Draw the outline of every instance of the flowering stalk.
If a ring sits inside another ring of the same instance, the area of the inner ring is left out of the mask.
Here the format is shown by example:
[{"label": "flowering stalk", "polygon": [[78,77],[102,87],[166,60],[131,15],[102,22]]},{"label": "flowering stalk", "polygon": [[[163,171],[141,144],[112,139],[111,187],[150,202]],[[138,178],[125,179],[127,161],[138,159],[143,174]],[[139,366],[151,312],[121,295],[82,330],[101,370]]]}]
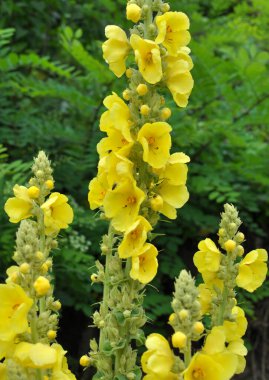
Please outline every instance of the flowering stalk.
[{"label": "flowering stalk", "polygon": [[98,143],[97,148],[100,158],[97,176],[89,183],[89,202],[92,210],[100,208],[102,217],[108,220],[110,225],[108,235],[104,236],[101,246],[102,255],[106,256],[105,268],[97,261],[98,272],[92,275],[92,281],[103,282],[104,294],[99,311],[94,313],[93,322],[100,330],[99,344],[95,341],[90,342],[91,352],[81,358],[80,363],[84,366],[94,365],[98,370],[93,379],[140,379],[142,370],[136,365],[136,351],[132,342],[143,343],[143,333],[141,329],[146,321],[145,313],[142,307],[144,288],[156,275],[158,265],[156,248],[151,242],[153,238],[152,230],[162,214],[171,219],[176,219],[176,209],[182,207],[187,201],[189,196],[186,186],[188,156],[181,152],[170,155],[171,143],[171,127],[166,121],[171,115],[171,110],[165,106],[165,100],[161,92],[168,87],[178,106],[186,107],[193,84],[191,73],[192,63],[187,46],[190,40],[189,21],[186,15],[180,12],[169,12],[169,6],[161,1],[143,0],[132,0],[127,3],[126,18],[137,24],[130,30],[130,38],[119,26],[111,25],[107,26],[105,31],[107,39],[103,45],[103,53],[105,59],[116,76],[121,77],[125,72],[129,85],[123,93],[123,99],[113,92],[104,99],[104,104],[107,109],[102,115],[100,121],[100,130],[108,134]]},{"label": "flowering stalk", "polygon": [[[156,380],[160,378],[190,380],[229,380],[236,374],[241,374],[245,370],[247,350],[242,339],[247,329],[247,321],[243,310],[237,304],[235,287],[240,287],[250,292],[254,291],[262,284],[266,277],[268,256],[265,249],[257,249],[249,253],[243,258],[244,250],[242,244],[244,240],[243,232],[238,231],[241,221],[234,206],[226,204],[222,213],[219,233],[219,243],[225,254],[220,250],[212,240],[208,238],[198,244],[199,251],[194,254],[194,262],[204,281],[196,288],[194,279],[183,269],[175,283],[175,291],[172,306],[174,312],[169,319],[169,323],[175,331],[172,337],[172,346],[180,351],[178,356],[172,352],[167,341],[160,334],[151,334],[146,341],[147,350],[142,357],[142,368],[149,375],[151,380]],[[194,354],[191,349],[192,342],[200,340],[204,338],[202,348]],[[155,363],[160,362],[165,355],[166,359],[157,368]],[[208,328],[205,330],[203,318]]]},{"label": "flowering stalk", "polygon": [[[34,163],[32,169],[34,176],[30,179],[28,187],[15,185],[13,189],[15,197],[8,199],[5,205],[5,210],[13,224],[21,222],[17,233],[16,248],[13,258],[17,265],[11,266],[7,271],[8,277],[5,285],[1,284],[0,292],[8,304],[8,310],[3,303],[0,308],[1,319],[3,323],[0,332],[1,359],[6,358],[3,364],[7,380],[25,379],[30,380],[54,380],[58,378],[75,379],[74,375],[69,371],[64,357],[65,352],[61,346],[56,343],[56,338],[58,326],[58,312],[61,307],[61,303],[53,298],[52,275],[52,259],[49,252],[57,246],[57,236],[61,228],[67,228],[73,217],[73,212],[67,201],[67,197],[57,192],[51,193],[54,185],[50,163],[44,152],[40,152]],[[3,330],[3,326],[8,327],[11,332],[7,335]]]}]

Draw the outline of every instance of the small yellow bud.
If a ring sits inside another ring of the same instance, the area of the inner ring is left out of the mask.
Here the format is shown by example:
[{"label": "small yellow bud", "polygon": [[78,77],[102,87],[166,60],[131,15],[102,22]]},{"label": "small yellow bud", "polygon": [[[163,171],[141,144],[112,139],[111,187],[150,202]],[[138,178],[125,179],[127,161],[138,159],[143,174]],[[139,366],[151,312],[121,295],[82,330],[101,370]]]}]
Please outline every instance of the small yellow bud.
[{"label": "small yellow bud", "polygon": [[175,320],[176,315],[177,314],[173,313],[169,316],[169,320],[167,320],[171,323],[173,323],[174,319]]},{"label": "small yellow bud", "polygon": [[146,84],[139,84],[136,89],[137,93],[141,96],[143,96],[147,94],[148,92],[148,88]]},{"label": "small yellow bud", "polygon": [[49,377],[46,375],[44,375],[43,378],[43,380],[49,380]]},{"label": "small yellow bud", "polygon": [[52,304],[53,308],[57,311],[59,311],[60,310],[62,306],[60,301],[56,300],[58,301],[54,301]]},{"label": "small yellow bud", "polygon": [[109,247],[107,245],[103,244],[101,246],[101,250],[104,255],[106,255],[109,251]]},{"label": "small yellow bud", "polygon": [[105,326],[105,322],[106,321],[102,320],[98,323],[98,327],[101,328],[103,328]]},{"label": "small yellow bud", "polygon": [[127,20],[131,20],[132,22],[136,23],[140,20],[141,16],[142,10],[138,5],[134,4],[128,4],[126,8],[126,16]]},{"label": "small yellow bud", "polygon": [[50,340],[54,340],[56,338],[57,334],[58,333],[54,330],[50,330],[47,332],[47,336]]},{"label": "small yellow bud", "polygon": [[44,259],[44,255],[41,251],[37,251],[35,254],[35,258],[38,260],[42,261]]},{"label": "small yellow bud", "polygon": [[220,228],[218,232],[218,234],[221,238],[222,237],[225,235],[225,231],[224,228]]},{"label": "small yellow bud", "polygon": [[40,268],[41,272],[44,274],[46,274],[48,271],[48,267],[46,263],[43,263]]},{"label": "small yellow bud", "polygon": [[131,97],[130,95],[130,91],[127,89],[125,90],[124,90],[122,94],[123,98],[127,101],[129,101]]},{"label": "small yellow bud", "polygon": [[47,294],[51,287],[50,283],[47,278],[43,277],[44,276],[39,276],[34,283],[34,288],[38,296],[43,296]]},{"label": "small yellow bud", "polygon": [[81,366],[86,367],[88,367],[90,364],[91,360],[89,356],[85,355],[84,355],[80,358],[80,362],[79,360]]},{"label": "small yellow bud", "polygon": [[127,78],[131,78],[133,74],[133,70],[130,68],[128,68],[125,73],[127,77]]},{"label": "small yellow bud", "polygon": [[170,108],[166,107],[167,108],[163,108],[161,112],[161,118],[164,120],[166,120],[171,117],[171,112]]},{"label": "small yellow bud", "polygon": [[227,252],[231,252],[236,248],[236,244],[233,240],[229,239],[230,240],[227,240],[224,244],[225,249]]},{"label": "small yellow bud", "polygon": [[25,274],[29,272],[30,268],[30,265],[29,264],[25,262],[26,263],[21,264],[19,268],[21,273]]},{"label": "small yellow bud", "polygon": [[170,9],[170,5],[168,3],[164,3],[163,5],[162,3],[162,12],[165,13],[169,11]]},{"label": "small yellow bud", "polygon": [[98,283],[98,275],[95,273],[93,273],[90,278],[92,282],[96,283],[97,281]]},{"label": "small yellow bud", "polygon": [[163,198],[159,195],[158,195],[154,196],[154,197],[150,199],[150,203],[151,207],[154,211],[158,211],[162,209],[163,205]]},{"label": "small yellow bud", "polygon": [[183,348],[186,346],[187,338],[187,336],[183,333],[179,331],[172,335],[172,343],[173,347],[182,349]]},{"label": "small yellow bud", "polygon": [[195,322],[193,326],[193,330],[198,334],[202,334],[204,331],[204,326],[202,322],[196,321],[198,322]]},{"label": "small yellow bud", "polygon": [[47,266],[49,270],[52,266],[52,262],[50,259],[48,261],[47,259],[45,263]]},{"label": "small yellow bud", "polygon": [[11,282],[16,283],[17,283],[17,282],[19,278],[19,272],[13,272],[10,276],[10,278]]},{"label": "small yellow bud", "polygon": [[41,177],[43,177],[44,173],[42,170],[38,170],[36,173],[36,176],[40,178]]},{"label": "small yellow bud", "polygon": [[189,315],[189,314],[188,310],[184,309],[182,309],[178,314],[181,321],[185,320]]},{"label": "small yellow bud", "polygon": [[150,107],[147,105],[145,104],[140,107],[140,111],[141,115],[145,116],[149,115],[150,111]]},{"label": "small yellow bud", "polygon": [[235,237],[236,241],[239,243],[241,243],[245,240],[245,236],[242,232],[238,232]]},{"label": "small yellow bud", "polygon": [[47,189],[52,190],[54,188],[54,184],[53,180],[47,180],[45,183],[45,184],[47,188]]},{"label": "small yellow bud", "polygon": [[27,189],[27,192],[30,198],[38,198],[40,193],[40,189],[39,188],[35,186],[31,186],[31,187]]},{"label": "small yellow bud", "polygon": [[244,252],[244,247],[242,245],[238,245],[240,246],[237,246],[237,254],[239,257],[243,256]]}]

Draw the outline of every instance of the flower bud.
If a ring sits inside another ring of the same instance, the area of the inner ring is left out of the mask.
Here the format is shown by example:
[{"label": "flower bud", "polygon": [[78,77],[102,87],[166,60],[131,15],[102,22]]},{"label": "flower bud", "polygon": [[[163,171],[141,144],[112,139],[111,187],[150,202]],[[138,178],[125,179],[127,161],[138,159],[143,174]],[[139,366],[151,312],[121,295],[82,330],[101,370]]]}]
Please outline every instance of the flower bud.
[{"label": "flower bud", "polygon": [[236,247],[236,245],[235,241],[234,241],[230,239],[228,240],[224,243],[225,250],[228,252],[232,252]]},{"label": "flower bud", "polygon": [[218,232],[218,234],[221,238],[222,237],[225,235],[225,231],[224,228],[220,228]]},{"label": "flower bud", "polygon": [[42,274],[46,274],[48,271],[48,267],[46,263],[43,263],[40,268],[40,269],[42,273]]},{"label": "flower bud", "polygon": [[86,367],[88,367],[90,364],[91,360],[89,356],[85,355],[84,355],[80,358],[80,362],[79,360],[81,366]]},{"label": "flower bud", "polygon": [[163,3],[161,9],[163,13],[165,13],[169,11],[170,9],[170,5],[167,3]]},{"label": "flower bud", "polygon": [[143,96],[147,94],[148,92],[148,86],[145,84],[139,84],[136,89],[137,93],[141,96]]},{"label": "flower bud", "polygon": [[131,78],[133,74],[133,70],[130,68],[128,68],[125,73],[128,79],[129,78],[130,79]]},{"label": "flower bud", "polygon": [[147,105],[145,104],[140,107],[140,111],[141,115],[145,116],[149,115],[150,111],[150,107]]},{"label": "flower bud", "polygon": [[39,188],[35,186],[31,186],[31,187],[27,189],[27,192],[30,198],[34,198],[34,199],[39,197],[40,191],[40,189]]},{"label": "flower bud", "polygon": [[95,273],[93,273],[90,278],[93,283],[97,283],[99,279],[98,280],[98,275]]},{"label": "flower bud", "polygon": [[123,98],[127,101],[129,101],[131,97],[130,95],[130,91],[127,89],[125,90],[124,90],[122,94]]},{"label": "flower bud", "polygon": [[132,22],[136,23],[140,20],[141,16],[142,10],[137,4],[128,4],[126,8],[126,16],[127,20],[131,20]]},{"label": "flower bud", "polygon": [[57,334],[58,333],[54,330],[50,330],[47,332],[47,336],[50,340],[54,340],[56,338]]},{"label": "flower bud", "polygon": [[54,184],[53,180],[47,180],[45,183],[45,184],[47,188],[47,189],[52,190],[54,188]]},{"label": "flower bud", "polygon": [[44,255],[41,251],[37,251],[35,254],[35,258],[38,260],[42,261],[44,259]]},{"label": "flower bud", "polygon": [[171,117],[171,112],[170,108],[166,107],[167,108],[163,108],[161,112],[161,118],[164,120],[166,120]]},{"label": "flower bud", "polygon": [[58,301],[54,301],[52,304],[53,309],[57,311],[59,311],[60,310],[62,305],[61,306],[61,302],[57,300]]},{"label": "flower bud", "polygon": [[238,245],[237,248],[237,254],[240,258],[244,253],[244,247],[242,245]]},{"label": "flower bud", "polygon": [[238,232],[235,237],[236,242],[238,243],[242,243],[245,239],[245,237],[243,233],[242,232]]},{"label": "flower bud", "polygon": [[154,211],[158,211],[162,209],[163,205],[163,198],[159,195],[158,195],[154,196],[154,197],[150,199],[150,203],[151,207]]},{"label": "flower bud", "polygon": [[172,343],[173,347],[182,349],[183,348],[186,346],[187,338],[187,336],[183,333],[179,331],[175,333],[174,333],[172,337]]},{"label": "flower bud", "polygon": [[168,319],[169,323],[173,323],[174,319],[175,320],[176,315],[177,314],[173,313],[169,316],[169,321]]},{"label": "flower bud", "polygon": [[43,296],[47,294],[51,287],[50,283],[47,278],[43,277],[44,276],[39,276],[34,283],[34,288],[38,296],[42,297]]},{"label": "flower bud", "polygon": [[194,332],[198,334],[202,334],[204,331],[204,326],[202,322],[198,321],[194,323],[193,328]]},{"label": "flower bud", "polygon": [[178,314],[179,317],[181,321],[185,320],[189,315],[189,314],[188,310],[184,309],[183,309],[179,311]]},{"label": "flower bud", "polygon": [[30,270],[30,266],[29,264],[25,262],[26,263],[21,264],[19,268],[21,273],[26,274],[27,272],[28,274]]}]

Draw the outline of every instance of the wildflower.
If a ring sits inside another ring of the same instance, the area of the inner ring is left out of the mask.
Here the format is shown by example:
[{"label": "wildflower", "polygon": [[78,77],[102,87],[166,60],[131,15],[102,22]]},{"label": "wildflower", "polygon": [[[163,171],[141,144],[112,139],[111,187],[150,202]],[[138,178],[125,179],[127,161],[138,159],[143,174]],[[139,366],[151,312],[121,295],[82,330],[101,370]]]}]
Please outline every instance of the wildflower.
[{"label": "wildflower", "polygon": [[176,57],[170,56],[166,57],[166,65],[165,78],[167,86],[171,92],[175,102],[180,107],[186,107],[188,103],[188,99],[193,87],[194,82],[192,77],[190,71],[193,67],[192,61],[188,54],[181,50]]},{"label": "wildflower", "polygon": [[15,284],[10,283],[8,284],[0,284],[0,297],[1,301],[0,310],[0,340],[7,341],[13,340],[16,335],[22,333],[26,331],[28,327],[28,323],[27,316],[30,309],[33,303],[32,299],[28,297],[24,290],[20,286]]},{"label": "wildflower", "polygon": [[239,339],[232,341],[228,344],[227,349],[229,351],[237,355],[238,361],[237,367],[235,373],[238,374],[244,372],[246,365],[246,360],[244,356],[248,355],[247,354],[247,350],[242,339]]},{"label": "wildflower", "polygon": [[101,158],[108,156],[109,154],[113,152],[117,153],[122,156],[128,156],[133,145],[133,140],[132,138],[126,139],[126,135],[124,136],[122,132],[118,130],[114,130],[113,132],[108,131],[108,137],[103,138],[97,145],[97,150]]},{"label": "wildflower", "polygon": [[198,245],[199,251],[195,253],[193,260],[195,265],[200,273],[207,272],[216,272],[219,270],[221,254],[219,250],[211,239],[207,238],[205,240],[201,241]]},{"label": "wildflower", "polygon": [[138,216],[136,220],[125,232],[123,239],[118,248],[119,258],[127,258],[135,255],[140,251],[147,239],[147,234],[152,228],[149,222],[142,216]]},{"label": "wildflower", "polygon": [[56,352],[51,346],[40,343],[33,344],[28,342],[21,342],[17,344],[13,355],[15,360],[19,362],[23,367],[38,368],[43,368],[43,369],[52,367],[56,361]]},{"label": "wildflower", "polygon": [[139,210],[141,204],[145,198],[145,194],[141,189],[137,187],[135,181],[126,179],[127,180],[123,182],[116,185],[115,189],[109,190],[105,196],[103,204],[106,217],[112,218],[112,224],[114,228],[120,231],[126,231],[135,220],[138,216]]},{"label": "wildflower", "polygon": [[52,371],[52,375],[51,380],[76,380],[76,378],[71,372],[68,367],[67,360],[65,356],[65,355],[67,351],[63,350],[62,346],[58,344],[54,343],[51,347],[56,351],[56,360],[54,365],[53,366]]},{"label": "wildflower", "polygon": [[138,133],[137,139],[141,144],[143,148],[143,160],[148,163],[154,168],[159,168],[163,167],[166,163],[169,157],[169,153],[171,146],[171,138],[170,133],[172,129],[170,125],[165,122],[156,122],[154,123],[147,123],[142,126]]},{"label": "wildflower", "polygon": [[18,266],[12,265],[14,266],[10,266],[6,271],[8,277],[6,279],[6,283],[16,283],[17,280],[20,272],[20,270]]},{"label": "wildflower", "polygon": [[161,80],[163,75],[162,70],[162,63],[161,59],[159,46],[154,42],[150,40],[144,39],[137,35],[133,34],[130,39],[131,46],[134,50],[135,54],[135,58],[137,62],[139,70],[141,74],[146,81],[151,84],[155,84]]},{"label": "wildflower", "polygon": [[33,202],[31,198],[28,193],[28,189],[24,186],[14,185],[13,190],[15,197],[9,198],[6,202],[4,207],[5,211],[9,217],[9,221],[12,223],[17,223],[24,219],[31,217],[32,215]]},{"label": "wildflower", "polygon": [[142,10],[137,4],[128,4],[126,8],[126,16],[127,20],[130,20],[136,23],[140,20],[141,16]]},{"label": "wildflower", "polygon": [[172,351],[167,340],[163,336],[159,334],[153,333],[148,336],[145,344],[148,350],[143,353],[141,361],[143,371],[147,374],[143,379],[156,380],[160,379],[173,380],[177,380],[178,376],[170,371],[174,364],[174,356]]},{"label": "wildflower", "polygon": [[232,310],[232,316],[234,319],[234,321],[231,321],[225,320],[223,324],[226,336],[226,341],[228,342],[240,339],[245,333],[247,328],[247,319],[245,318],[245,314],[242,308],[238,307],[239,306],[234,306]]},{"label": "wildflower", "polygon": [[268,255],[266,249],[257,249],[248,253],[239,264],[239,272],[237,277],[236,282],[238,286],[245,289],[250,292],[252,292],[262,285],[266,277],[267,271],[267,266],[266,262],[268,259]]},{"label": "wildflower", "polygon": [[103,52],[103,56],[106,61],[109,65],[110,70],[118,77],[121,77],[125,72],[126,68],[125,61],[128,55],[130,49],[129,42],[127,38],[126,34],[120,27],[113,25],[108,25],[105,29],[105,34],[108,40],[103,43],[102,48]]},{"label": "wildflower", "polygon": [[133,162],[117,153],[112,152],[112,153],[100,160],[98,168],[101,173],[105,172],[107,182],[109,187],[112,188],[115,184],[127,179],[128,177],[131,181],[133,177]]},{"label": "wildflower", "polygon": [[188,45],[191,39],[190,34],[187,30],[190,24],[187,15],[181,12],[166,12],[165,14],[156,17],[156,22],[158,30],[158,34],[155,43],[164,45],[167,49],[170,55],[176,56],[179,49],[181,47]]},{"label": "wildflower", "polygon": [[68,228],[68,224],[72,223],[73,219],[73,211],[71,207],[68,203],[68,198],[64,195],[54,191],[46,202],[42,204],[41,209],[43,210],[44,214],[45,234],[50,235],[56,233],[58,233],[60,229],[64,229]]},{"label": "wildflower", "polygon": [[140,252],[139,256],[132,256],[132,267],[130,273],[131,278],[140,282],[144,284],[149,283],[155,276],[157,272],[158,264],[157,258],[158,252],[155,246],[149,243],[146,243]]},{"label": "wildflower", "polygon": [[112,132],[116,129],[122,132],[125,139],[129,141],[133,141],[130,134],[130,126],[131,124],[130,117],[131,119],[129,107],[126,104],[117,94],[113,92],[113,94],[108,96],[104,99],[104,105],[108,110],[103,113],[100,120],[100,130],[106,132]]},{"label": "wildflower", "polygon": [[90,208],[93,210],[103,205],[103,201],[106,194],[109,188],[107,177],[106,173],[102,173],[90,181],[89,186],[88,200],[90,205]]}]

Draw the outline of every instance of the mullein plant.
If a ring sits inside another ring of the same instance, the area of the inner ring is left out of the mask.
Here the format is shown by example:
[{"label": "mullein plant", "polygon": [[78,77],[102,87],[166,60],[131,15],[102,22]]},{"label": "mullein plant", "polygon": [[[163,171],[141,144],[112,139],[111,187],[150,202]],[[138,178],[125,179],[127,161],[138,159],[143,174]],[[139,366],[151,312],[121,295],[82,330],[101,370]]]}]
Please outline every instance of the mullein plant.
[{"label": "mullein plant", "polygon": [[13,189],[14,197],[8,199],[5,204],[5,209],[11,223],[20,223],[17,234],[15,251],[13,257],[16,264],[7,269],[7,278],[5,284],[0,284],[0,357],[2,361],[0,365],[0,380],[75,380],[75,377],[68,368],[64,350],[56,341],[59,311],[61,307],[60,301],[54,299],[53,295],[51,250],[57,247],[57,237],[60,230],[67,228],[73,219],[73,211],[66,196],[57,192],[52,192],[54,185],[51,164],[42,150],[35,159],[32,168],[33,175],[27,186],[15,185]]},{"label": "mullein plant", "polygon": [[137,362],[137,353],[136,346],[144,342],[143,326],[147,319],[142,305],[145,287],[156,275],[158,266],[158,250],[152,242],[154,236],[153,229],[162,214],[170,219],[176,219],[177,210],[187,202],[189,195],[186,185],[188,156],[182,152],[170,153],[172,128],[167,121],[171,115],[171,110],[165,106],[165,99],[163,95],[168,89],[178,107],[186,107],[193,85],[193,81],[190,71],[193,66],[188,45],[190,38],[188,17],[183,12],[170,12],[168,4],[158,0],[133,0],[128,2],[126,10],[127,19],[135,23],[128,36],[119,26],[111,25],[106,27],[105,32],[107,39],[103,45],[103,56],[113,73],[119,78],[125,74],[129,83],[121,96],[113,92],[104,99],[104,105],[107,109],[101,116],[99,129],[107,135],[96,145],[99,155],[98,174],[89,184],[89,203],[92,210],[99,209],[101,218],[109,222],[108,234],[102,237],[101,253],[105,258],[105,264],[96,262],[97,271],[91,275],[92,282],[103,282],[103,297],[99,310],[93,314],[93,323],[100,331],[99,342],[91,340],[89,353],[81,357],[80,364],[85,367],[93,366],[97,369],[94,379],[110,380],[141,379],[141,370]]},{"label": "mullein plant", "polygon": [[266,277],[268,256],[265,249],[256,249],[246,254],[242,244],[245,239],[243,233],[239,231],[241,221],[234,206],[225,204],[218,233],[219,247],[209,237],[201,241],[198,246],[199,251],[194,254],[194,263],[202,277],[202,283],[197,287],[194,279],[185,269],[181,272],[175,283],[174,297],[171,305],[174,312],[170,315],[168,323],[172,326],[174,332],[171,338],[172,349],[169,343],[162,335],[155,333],[148,336],[146,342],[147,351],[142,355],[142,367],[145,373],[144,380],[229,380],[236,374],[241,374],[245,370],[247,350],[243,340],[247,327],[247,321],[243,309],[237,304],[236,293],[236,287],[244,289],[251,293],[261,286]]}]

